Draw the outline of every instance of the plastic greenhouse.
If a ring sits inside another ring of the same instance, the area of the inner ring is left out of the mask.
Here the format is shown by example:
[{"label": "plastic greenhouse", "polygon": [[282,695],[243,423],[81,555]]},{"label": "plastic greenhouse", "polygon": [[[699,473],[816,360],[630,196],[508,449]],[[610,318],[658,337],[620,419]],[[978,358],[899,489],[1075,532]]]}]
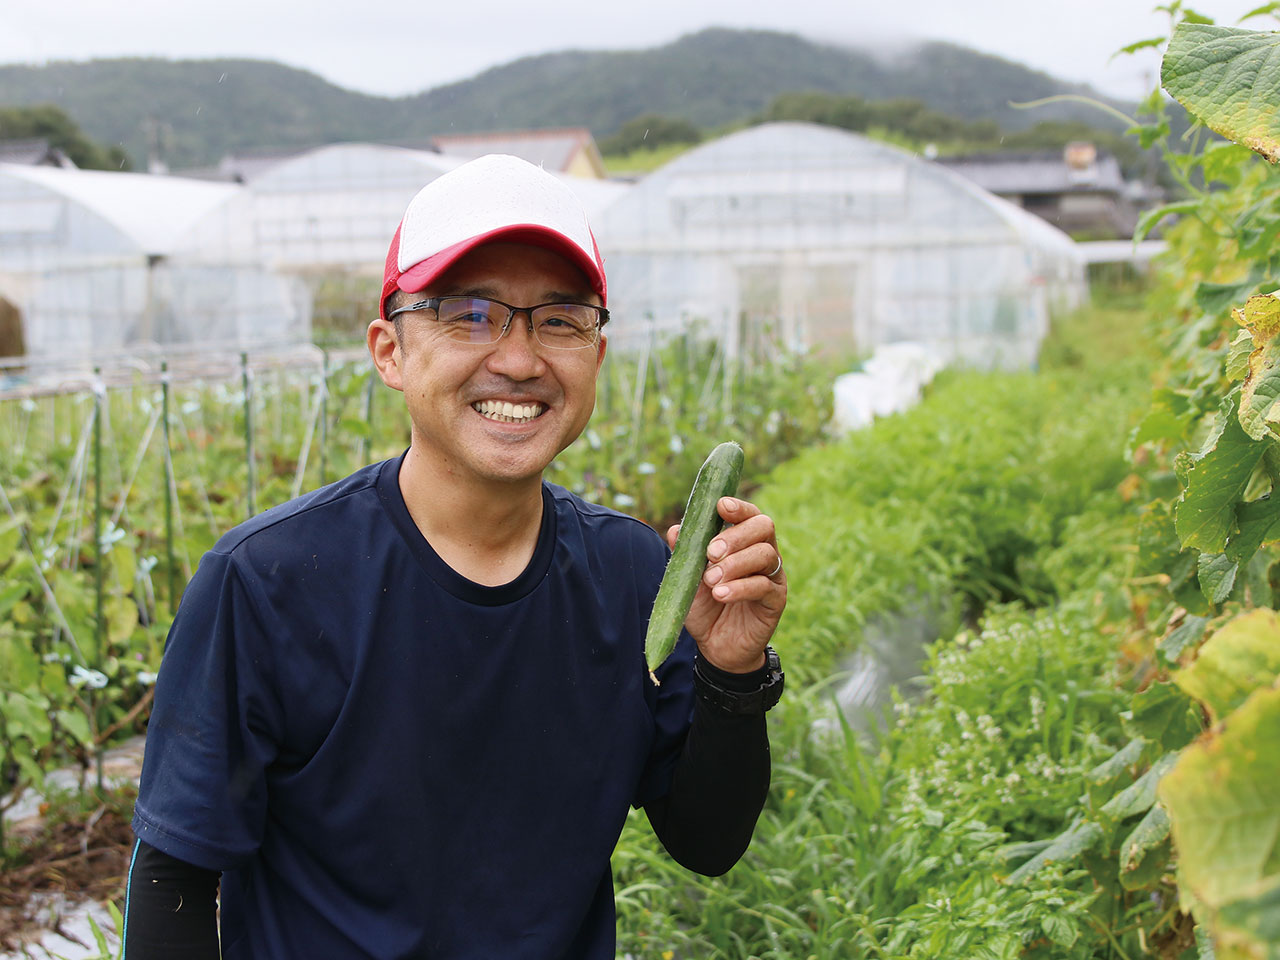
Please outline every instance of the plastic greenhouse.
[{"label": "plastic greenhouse", "polygon": [[236,195],[203,216],[184,239],[180,255],[185,259],[221,263],[257,264],[297,272],[340,267],[380,271],[390,238],[409,199],[425,184],[459,163],[435,153],[369,144],[340,144],[317,148],[282,161],[250,180]]},{"label": "plastic greenhouse", "polygon": [[[224,264],[257,265],[304,280],[320,311],[343,312],[367,318],[376,314],[376,296],[390,239],[409,201],[427,183],[463,162],[466,158],[376,144],[347,143],[316,148],[279,163],[248,182],[240,193],[206,214],[189,232],[178,255],[187,261]],[[628,188],[621,185],[562,176],[576,190],[590,213],[600,210]]]},{"label": "plastic greenhouse", "polygon": [[294,285],[254,265],[242,267],[184,262],[173,254],[192,224],[237,193],[238,187],[170,177],[0,164],[0,292],[7,322],[19,329],[6,331],[6,342],[28,356],[72,363],[155,345],[202,345],[212,343],[248,346],[309,338],[309,307]]},{"label": "plastic greenhouse", "polygon": [[609,275],[612,337],[618,346],[701,322],[731,350],[751,349],[766,332],[800,348],[832,344],[869,354],[878,345],[902,341],[922,342],[943,358],[987,366],[1019,367],[1033,364],[1052,309],[1077,305],[1086,293],[1084,264],[1070,237],[938,165],[859,135],[815,125],[782,122],[754,127],[701,146],[650,175],[596,218],[596,231]]}]

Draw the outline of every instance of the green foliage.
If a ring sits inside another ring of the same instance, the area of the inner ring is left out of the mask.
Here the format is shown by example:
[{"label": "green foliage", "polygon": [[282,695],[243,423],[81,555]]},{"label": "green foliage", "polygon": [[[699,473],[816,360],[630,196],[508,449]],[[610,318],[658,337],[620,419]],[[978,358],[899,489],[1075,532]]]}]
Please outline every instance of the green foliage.
[{"label": "green foliage", "polygon": [[1280,689],[1258,687],[1230,716],[1230,723],[1188,748],[1173,771],[1160,784],[1160,796],[1170,812],[1179,858],[1179,881],[1185,900],[1199,908],[1200,920],[1209,920],[1228,957],[1273,955],[1280,945],[1275,925],[1263,926],[1264,902],[1275,903],[1275,890],[1280,881],[1280,793],[1277,789],[1277,747],[1280,743]]},{"label": "green foliage", "polygon": [[656,170],[690,150],[691,146],[687,144],[670,144],[656,149],[642,149],[623,154],[611,154],[603,157],[609,176],[621,178],[633,177]]},{"label": "green foliage", "polygon": [[[1054,612],[1030,613],[1010,608],[993,613],[983,631],[935,645],[927,667],[932,696],[911,705],[900,703],[896,720],[880,744],[863,744],[832,712],[826,683],[788,693],[769,721],[775,771],[770,796],[745,859],[723,878],[692,877],[661,853],[639,814],[631,817],[614,860],[621,952],[640,958],[714,956],[723,958],[873,956],[893,958],[972,957],[1084,958],[1103,955],[1097,894],[1087,871],[1051,866],[1018,886],[1002,884],[1007,846],[1068,817],[1087,787],[1086,772],[1122,738],[1116,715],[1123,698],[1114,685],[1111,638],[1100,632],[1085,603]],[[1140,899],[1121,890],[1114,895],[1125,909],[1136,909]],[[1133,932],[1122,938],[1137,953]]]},{"label": "green foliage", "polygon": [[877,54],[766,31],[707,29],[653,49],[626,51],[568,51],[522,58],[463,81],[402,98],[375,97],[341,89],[312,74],[273,63],[231,59],[195,61],[131,59],[0,67],[0,103],[24,106],[56,101],[93,139],[121,146],[138,165],[155,142],[172,169],[215,164],[228,152],[305,147],[336,141],[378,141],[416,145],[435,132],[586,126],[602,139],[618,131],[626,121],[648,112],[683,120],[705,130],[743,123],[782,92],[804,90],[858,95],[869,100],[910,99],[944,115],[992,121],[1011,131],[1045,119],[1090,120],[1088,109],[1076,104],[1056,104],[1031,113],[1010,108],[1009,103],[1074,91],[1070,85],[1006,60],[947,44],[926,44],[886,64]]},{"label": "green foliage", "polygon": [[[1141,953],[1141,930],[1155,930],[1171,904],[1172,888],[1129,890],[1120,881],[1122,840],[1127,878],[1164,873],[1169,847],[1153,809],[1155,775],[1125,794],[1132,772],[1152,756],[1141,740],[1127,748],[1125,669],[1116,664],[1114,619],[1128,614],[1125,584],[1137,512],[1115,493],[1127,470],[1122,453],[1128,411],[1140,403],[1141,380],[1116,375],[1127,363],[1101,363],[1091,351],[1063,369],[1037,375],[951,374],[940,379],[918,406],[841,440],[808,451],[774,471],[756,498],[776,520],[793,589],[777,642],[793,685],[770,717],[774,785],[746,858],[723,878],[693,877],[662,854],[639,814],[630,819],[614,860],[621,952],[636,957],[981,957],[1082,958],[1107,955],[1112,939],[1129,957]],[[860,740],[831,704],[833,660],[857,644],[865,623],[939,593],[982,599],[969,612],[981,622],[933,644],[923,669],[928,690],[920,700],[900,701],[888,730],[875,742]],[[1004,881],[1016,864],[1045,850],[1062,825],[1092,817],[1118,794],[1130,811],[1091,826],[1105,884],[1097,886],[1094,864],[1047,864],[1015,886]],[[1189,700],[1177,691],[1146,703],[1135,723],[1172,739],[1184,734]],[[1060,357],[1112,325],[1092,317],[1057,335]],[[1018,590],[1015,603],[999,603],[1003,590]]]},{"label": "green foliage", "polygon": [[[1271,297],[1252,295],[1276,285],[1273,241],[1280,230],[1280,178],[1235,144],[1205,143],[1197,133],[1184,153],[1171,151],[1163,101],[1155,94],[1146,105],[1154,120],[1134,132],[1160,147],[1189,199],[1148,216],[1144,229],[1171,212],[1184,217],[1169,233],[1170,248],[1155,303],[1168,360],[1158,377],[1151,410],[1130,438],[1143,472],[1138,486],[1151,496],[1137,530],[1132,651],[1146,680],[1123,718],[1131,743],[1094,771],[1080,816],[1009,876],[1012,883],[1034,877],[1048,862],[1077,861],[1090,871],[1098,888],[1150,894],[1166,913],[1148,930],[1148,938],[1177,910],[1198,920],[1194,948],[1200,957],[1245,958],[1280,954],[1280,930],[1268,918],[1280,888],[1280,855],[1276,849],[1276,743],[1280,741],[1280,700],[1273,686],[1280,667],[1280,621],[1276,621],[1276,542],[1280,535],[1274,486],[1280,479],[1280,435],[1275,430],[1277,308]],[[1274,112],[1257,108],[1280,95],[1278,80],[1258,66],[1257,53],[1273,48],[1274,38],[1214,27],[1174,2],[1166,10],[1181,18],[1164,60],[1164,85],[1207,125],[1274,159]]]},{"label": "green foliage", "polygon": [[627,121],[612,135],[598,142],[601,153],[610,156],[623,155],[640,151],[651,151],[671,145],[693,145],[702,141],[702,133],[695,125],[684,119],[667,117],[656,113],[646,113]]},{"label": "green foliage", "polygon": [[1220,628],[1200,647],[1195,661],[1174,674],[1174,682],[1184,691],[1204,704],[1214,724],[1224,721],[1255,691],[1272,684],[1280,674],[1280,617],[1273,610],[1255,609],[1234,618]]},{"label": "green foliage", "polygon": [[1132,382],[1071,374],[1001,375],[954,373],[941,376],[926,401],[906,413],[885,419],[830,446],[808,451],[775,471],[759,502],[776,520],[791,579],[807,588],[792,595],[778,635],[779,649],[788,654],[788,670],[810,681],[826,674],[838,654],[857,645],[870,612],[896,610],[920,597],[954,597],[961,614],[974,620],[988,604],[1015,601],[1044,604],[1100,572],[1124,546],[1115,529],[1092,537],[1066,564],[1054,551],[1085,523],[1080,519],[1095,502],[1111,500],[1128,471],[1121,450],[1127,427],[1122,411],[1138,403]]},{"label": "green foliage", "polygon": [[856,95],[840,95],[813,91],[786,93],[774,98],[756,118],[756,122],[801,121],[817,123],[863,132],[877,128],[899,134],[917,143],[931,142],[977,144],[995,144],[1001,132],[994,119],[969,120],[928,108],[922,101],[902,98],[868,101]]},{"label": "green foliage", "polygon": [[40,104],[27,107],[0,107],[0,139],[45,138],[52,146],[62,150],[77,166],[83,169],[126,170],[131,168],[128,156],[119,145],[108,147],[92,142],[60,107],[50,104]]}]

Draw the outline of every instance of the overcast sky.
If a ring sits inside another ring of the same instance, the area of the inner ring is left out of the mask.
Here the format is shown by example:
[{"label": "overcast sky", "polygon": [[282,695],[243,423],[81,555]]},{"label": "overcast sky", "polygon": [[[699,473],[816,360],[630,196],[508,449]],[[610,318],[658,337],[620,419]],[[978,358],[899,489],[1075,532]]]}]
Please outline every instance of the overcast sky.
[{"label": "overcast sky", "polygon": [[[617,4],[602,0],[543,0],[531,3],[496,0],[413,4],[359,0],[119,0],[0,1],[0,63],[32,63],[136,55],[190,58],[230,56],[272,59],[313,71],[341,86],[369,93],[400,95],[471,77],[487,68],[527,55],[566,49],[632,49],[658,45],[710,25],[787,30],[825,41],[886,48],[916,39],[944,39],[1015,60],[1069,80],[1090,82],[1102,92],[1135,100],[1146,93],[1158,73],[1158,53],[1109,59],[1120,46],[1168,31],[1168,15],[1151,13],[1155,0],[797,0],[759,4],[745,0],[650,0]],[[1263,0],[1192,0],[1191,7],[1229,26]],[[1245,24],[1256,29],[1275,29],[1276,21],[1260,17]]]}]

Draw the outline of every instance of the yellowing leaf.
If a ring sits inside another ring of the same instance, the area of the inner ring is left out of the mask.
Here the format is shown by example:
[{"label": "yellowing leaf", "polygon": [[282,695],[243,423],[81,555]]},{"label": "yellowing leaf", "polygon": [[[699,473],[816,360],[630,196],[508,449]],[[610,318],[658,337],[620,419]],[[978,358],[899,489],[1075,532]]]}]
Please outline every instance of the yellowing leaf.
[{"label": "yellowing leaf", "polygon": [[1179,857],[1179,879],[1201,903],[1213,911],[1273,889],[1274,878],[1280,875],[1280,759],[1280,689],[1258,689],[1228,719],[1223,731],[1184,749],[1175,768],[1159,783],[1159,795],[1171,818],[1173,838]]},{"label": "yellowing leaf", "polygon": [[1162,874],[1168,858],[1167,838],[1170,830],[1169,818],[1163,806],[1157,803],[1120,844],[1120,883],[1127,889],[1140,889],[1154,883]]},{"label": "yellowing leaf", "polygon": [[1269,340],[1280,334],[1280,298],[1272,295],[1258,295],[1249,298],[1243,308],[1237,308],[1232,311],[1233,317],[1239,325],[1246,328],[1254,340]]},{"label": "yellowing leaf", "polygon": [[1250,335],[1253,348],[1248,357],[1245,378],[1242,384],[1240,405],[1238,414],[1242,428],[1252,439],[1259,440],[1268,434],[1269,425],[1280,422],[1280,408],[1276,405],[1280,396],[1280,298],[1268,295],[1249,297],[1243,309],[1232,310],[1237,323],[1246,328]]},{"label": "yellowing leaf", "polygon": [[1202,645],[1196,659],[1190,666],[1175,673],[1173,679],[1181,689],[1200,700],[1207,706],[1215,723],[1219,722],[1240,705],[1256,688],[1271,684],[1280,673],[1280,613],[1260,607],[1239,616],[1227,623]]},{"label": "yellowing leaf", "polygon": [[[1218,930],[1220,941],[1238,952],[1240,956],[1274,958],[1280,955],[1280,875],[1263,884],[1259,893],[1224,905],[1219,915]],[[1270,951],[1265,953],[1261,950],[1264,943],[1270,946]]]},{"label": "yellowing leaf", "polygon": [[1233,381],[1241,379],[1247,375],[1249,370],[1249,358],[1254,349],[1252,335],[1246,330],[1242,330],[1231,343],[1225,365],[1225,373],[1228,379]]},{"label": "yellowing leaf", "polygon": [[1165,89],[1211,129],[1259,153],[1273,163],[1280,159],[1280,136],[1275,107],[1280,86],[1280,38],[1277,34],[1203,24],[1181,23],[1176,27],[1163,60],[1161,80]]}]

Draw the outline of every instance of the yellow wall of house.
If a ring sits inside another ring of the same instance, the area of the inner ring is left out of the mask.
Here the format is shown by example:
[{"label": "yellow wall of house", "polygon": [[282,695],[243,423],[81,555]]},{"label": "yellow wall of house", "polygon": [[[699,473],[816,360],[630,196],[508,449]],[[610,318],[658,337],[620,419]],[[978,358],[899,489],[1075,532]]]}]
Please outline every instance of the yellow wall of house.
[{"label": "yellow wall of house", "polygon": [[596,163],[592,155],[593,151],[580,147],[575,152],[565,171],[566,173],[576,176],[603,179],[606,174],[602,164]]}]

